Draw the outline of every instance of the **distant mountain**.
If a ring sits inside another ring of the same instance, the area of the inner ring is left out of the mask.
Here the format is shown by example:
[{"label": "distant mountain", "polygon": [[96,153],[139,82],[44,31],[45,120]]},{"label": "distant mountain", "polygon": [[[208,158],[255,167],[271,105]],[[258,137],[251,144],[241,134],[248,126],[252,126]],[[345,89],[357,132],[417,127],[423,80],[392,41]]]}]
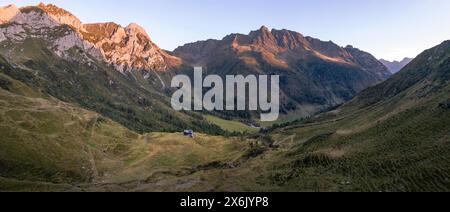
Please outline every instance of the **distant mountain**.
[{"label": "distant mountain", "polygon": [[265,26],[246,35],[242,34],[231,34],[220,40],[210,40],[187,44],[176,49],[174,55],[183,59],[185,63],[192,66],[196,65],[206,67],[207,73],[224,75],[231,74],[277,74],[281,76],[281,84],[283,104],[282,110],[287,113],[291,111],[296,111],[305,116],[342,103],[351,99],[360,91],[389,77],[390,73],[385,66],[368,53],[362,51],[350,46],[343,48],[330,41],[326,42],[313,38],[304,36],[297,32],[286,30],[270,30]]},{"label": "distant mountain", "polygon": [[389,70],[390,71],[394,74],[398,72],[404,67],[410,63],[413,59],[414,58],[405,58],[401,61],[389,61],[382,59],[380,59],[380,62],[384,64]]}]

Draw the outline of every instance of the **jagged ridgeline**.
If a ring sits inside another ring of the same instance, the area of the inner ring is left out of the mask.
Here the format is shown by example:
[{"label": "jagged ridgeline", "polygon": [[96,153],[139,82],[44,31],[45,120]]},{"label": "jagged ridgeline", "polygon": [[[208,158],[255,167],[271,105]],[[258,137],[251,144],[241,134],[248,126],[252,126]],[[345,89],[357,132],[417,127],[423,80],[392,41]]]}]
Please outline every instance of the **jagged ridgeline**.
[{"label": "jagged ridgeline", "polygon": [[169,104],[168,97],[164,95],[165,85],[163,79],[164,72],[179,64],[176,59],[170,56],[153,44],[147,34],[139,27],[133,24],[125,28],[112,24],[84,25],[70,13],[51,5],[41,4],[35,7],[18,8],[14,6],[2,7],[0,33],[0,53],[1,73],[20,81],[47,95],[55,97],[63,101],[77,104],[87,109],[95,111],[125,126],[138,132],[161,131],[178,131],[188,128],[215,134],[222,132],[220,128],[204,121],[202,117],[191,113],[181,113],[173,111]]},{"label": "jagged ridgeline", "polygon": [[[331,41],[326,42],[288,30],[270,30],[264,26],[259,29],[248,34],[231,34],[220,40],[208,40],[187,44],[174,50],[174,54],[184,60],[186,64],[202,66],[207,74],[217,74],[221,76],[230,75],[280,75],[281,103],[281,112],[288,117],[294,117],[298,118],[308,116],[328,109],[352,99],[356,94],[368,87],[386,79],[390,74],[386,67],[370,54],[350,46],[341,47]],[[253,117],[251,113],[242,112],[238,113],[227,112],[220,115],[227,116],[237,116],[243,118]]]},{"label": "jagged ridgeline", "polygon": [[[47,87],[43,91],[62,100],[72,102],[105,115],[133,129],[141,130],[175,130],[182,126],[192,128],[198,127],[210,132],[216,132],[215,126],[205,124],[199,115],[175,113],[168,107],[167,100],[174,90],[169,88],[172,77],[176,74],[191,74],[194,66],[203,66],[205,74],[234,75],[280,75],[281,85],[281,112],[286,115],[282,118],[298,118],[312,115],[344,103],[364,89],[385,79],[389,76],[388,70],[370,54],[349,46],[344,48],[330,42],[325,42],[288,30],[273,30],[263,27],[247,35],[239,34],[231,34],[220,40],[202,41],[177,48],[174,52],[167,52],[153,43],[144,29],[136,24],[130,24],[126,28],[114,23],[84,24],[72,14],[53,5],[38,4],[38,6],[18,8],[13,5],[1,8],[0,27],[1,54],[12,67],[30,72],[41,80],[47,81]],[[232,111],[216,114],[229,119],[239,119],[244,122],[251,122],[259,117],[246,111]],[[48,86],[58,87],[58,89],[48,88]]]}]

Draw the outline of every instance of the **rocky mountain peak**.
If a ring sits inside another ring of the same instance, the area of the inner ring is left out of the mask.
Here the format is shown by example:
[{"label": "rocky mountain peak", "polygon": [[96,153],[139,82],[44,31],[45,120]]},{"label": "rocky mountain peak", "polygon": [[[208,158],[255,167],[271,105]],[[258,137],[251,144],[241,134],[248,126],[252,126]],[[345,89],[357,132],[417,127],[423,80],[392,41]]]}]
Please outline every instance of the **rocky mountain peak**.
[{"label": "rocky mountain peak", "polygon": [[270,32],[270,31],[268,27],[264,25],[262,25],[259,30],[261,32],[265,34],[271,33]]},{"label": "rocky mountain peak", "polygon": [[52,4],[47,4],[41,3],[37,5],[37,8],[39,8],[46,12],[48,14],[54,19],[61,24],[66,24],[75,28],[79,30],[82,30],[82,24],[80,20],[75,16],[69,12]]},{"label": "rocky mountain peak", "polygon": [[107,62],[115,66],[119,71],[124,72],[132,70],[146,70],[165,71],[173,66],[181,65],[181,60],[171,56],[152,42],[150,37],[147,33],[144,28],[134,23],[130,24],[125,28],[117,24],[109,22],[111,23],[106,23],[88,24],[84,25],[85,32],[82,33],[84,38],[100,48],[105,56]]},{"label": "rocky mountain peak", "polygon": [[277,40],[270,30],[265,26],[263,26],[258,30],[250,32],[248,36],[251,39],[250,44],[257,48],[261,48],[271,52],[279,52],[280,50]]},{"label": "rocky mountain peak", "polygon": [[269,28],[267,26],[263,25],[262,25],[259,30],[262,31],[269,31]]},{"label": "rocky mountain peak", "polygon": [[289,49],[293,50],[299,48],[308,46],[304,36],[300,33],[284,29],[280,30],[273,29],[271,33],[273,34],[276,39],[278,44],[280,47]]},{"label": "rocky mountain peak", "polygon": [[83,50],[97,59],[102,60],[114,66],[118,71],[123,72],[134,70],[161,71],[165,71],[174,66],[181,65],[181,60],[170,55],[153,43],[144,28],[134,23],[130,24],[125,28],[115,23],[110,22],[106,23],[84,24],[75,16],[69,12],[52,4],[45,4],[41,3],[36,6],[32,6],[19,8],[13,5],[0,8],[0,24],[8,23],[10,24],[0,27],[0,42],[9,39],[16,42],[22,41],[28,37],[40,38],[48,41],[54,45],[50,47],[59,55],[64,56],[69,49],[76,47]]},{"label": "rocky mountain peak", "polygon": [[274,38],[271,32],[266,26],[262,26],[259,30],[253,31],[249,34],[250,36],[256,40],[263,42],[271,40],[275,39]]},{"label": "rocky mountain peak", "polygon": [[141,26],[135,23],[133,23],[129,24],[126,28],[128,30],[134,33],[137,33],[145,35],[148,37],[149,37],[145,29]]},{"label": "rocky mountain peak", "polygon": [[89,55],[100,60],[104,59],[99,49],[92,44],[82,39],[80,32],[83,30],[81,23],[77,18],[68,12],[53,5],[46,5],[42,3],[36,6],[30,6],[18,8],[14,6],[10,6],[2,8],[10,14],[9,16],[4,16],[7,22],[0,27],[0,42],[7,40],[16,43],[22,42],[28,38],[41,39],[47,41],[49,45],[48,48],[54,51],[58,56],[72,60],[73,58],[69,56],[68,50],[75,48],[82,49],[86,54],[83,55],[80,60],[84,62],[90,62],[91,58],[87,56]]},{"label": "rocky mountain peak", "polygon": [[319,57],[326,60],[331,60],[335,62],[339,61],[345,63],[349,62],[351,57],[349,53],[344,49],[331,41],[326,42],[310,37],[306,37],[298,32],[292,31],[285,29],[280,30],[274,29],[270,30],[264,26],[258,30],[250,32],[248,36],[250,40],[249,44],[255,48],[275,54],[283,53],[288,51],[295,54],[304,54],[308,52],[314,54]]}]

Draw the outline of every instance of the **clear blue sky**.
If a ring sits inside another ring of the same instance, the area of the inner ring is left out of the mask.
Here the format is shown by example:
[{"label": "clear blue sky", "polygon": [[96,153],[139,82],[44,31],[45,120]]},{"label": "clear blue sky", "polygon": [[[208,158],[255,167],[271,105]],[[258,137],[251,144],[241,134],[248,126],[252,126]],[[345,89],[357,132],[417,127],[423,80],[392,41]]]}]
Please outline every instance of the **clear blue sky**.
[{"label": "clear blue sky", "polygon": [[[401,59],[406,56],[413,57],[422,51],[450,38],[450,0],[444,0],[127,0],[40,0],[45,3],[53,3],[68,10],[80,18],[84,23],[113,21],[125,26],[132,21],[145,27],[155,43],[165,49],[172,50],[176,47],[185,43],[212,38],[219,39],[232,32],[246,33],[263,25],[278,29],[285,28],[327,41],[331,40],[342,46],[349,44],[374,54],[377,58],[394,59]],[[0,0],[1,6],[13,3],[19,6],[34,5],[41,1],[27,0],[20,0],[14,1]]]}]

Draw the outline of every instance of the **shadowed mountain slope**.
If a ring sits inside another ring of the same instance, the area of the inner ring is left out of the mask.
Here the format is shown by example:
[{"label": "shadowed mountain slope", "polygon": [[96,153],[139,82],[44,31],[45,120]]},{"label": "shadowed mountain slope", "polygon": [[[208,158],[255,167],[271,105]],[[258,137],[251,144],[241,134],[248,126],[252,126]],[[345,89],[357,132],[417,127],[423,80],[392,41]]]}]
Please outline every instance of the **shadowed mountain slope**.
[{"label": "shadowed mountain slope", "polygon": [[176,49],[173,54],[183,59],[192,66],[203,66],[208,74],[230,75],[239,74],[245,75],[252,74],[280,75],[282,95],[282,112],[288,112],[298,111],[303,117],[340,104],[353,98],[358,92],[387,78],[390,74],[386,68],[370,54],[351,47],[343,48],[331,42],[324,42],[310,37],[306,37],[299,33],[287,30],[270,30],[264,26],[260,29],[251,32],[247,35],[239,34],[231,34],[220,40],[210,40],[187,44]]}]

